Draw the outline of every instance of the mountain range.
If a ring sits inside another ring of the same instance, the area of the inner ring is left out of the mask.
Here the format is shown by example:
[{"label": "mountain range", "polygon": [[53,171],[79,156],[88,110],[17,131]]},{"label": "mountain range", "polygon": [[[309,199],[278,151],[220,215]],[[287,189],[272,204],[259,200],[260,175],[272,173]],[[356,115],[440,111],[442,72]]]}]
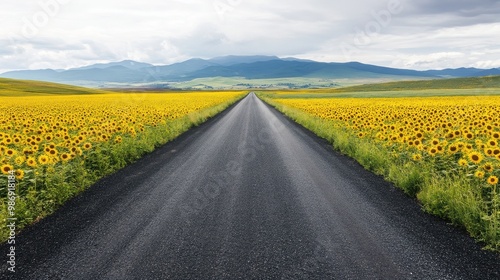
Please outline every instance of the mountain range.
[{"label": "mountain range", "polygon": [[12,71],[0,74],[0,77],[30,80],[38,80],[71,84],[83,84],[88,83],[99,84],[120,83],[124,84],[166,82],[180,82],[189,81],[200,78],[221,77],[236,77],[250,79],[295,78],[344,79],[357,78],[391,78],[401,77],[417,79],[463,77],[474,77],[500,75],[500,68],[485,69],[465,68],[421,71],[384,67],[356,62],[340,63],[330,63],[292,58],[280,58],[276,56],[225,56],[209,59],[201,59],[197,58],[169,65],[154,65],[146,63],[128,60],[103,64],[97,64],[65,70],[56,70],[52,69]]}]

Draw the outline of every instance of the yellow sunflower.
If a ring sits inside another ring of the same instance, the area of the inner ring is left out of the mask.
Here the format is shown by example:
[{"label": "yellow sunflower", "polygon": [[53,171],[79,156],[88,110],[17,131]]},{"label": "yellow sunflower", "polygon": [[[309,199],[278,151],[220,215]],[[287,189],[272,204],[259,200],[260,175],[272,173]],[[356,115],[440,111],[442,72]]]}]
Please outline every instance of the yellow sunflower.
[{"label": "yellow sunflower", "polygon": [[464,167],[468,165],[468,164],[467,160],[463,159],[460,159],[458,162],[459,166],[460,166]]},{"label": "yellow sunflower", "polygon": [[36,158],[30,157],[29,157],[26,162],[27,162],[27,165],[31,167],[36,167],[37,163],[35,159]]},{"label": "yellow sunflower", "polygon": [[499,180],[498,177],[494,176],[490,176],[487,181],[488,183],[489,184],[495,186],[493,185],[497,185]]},{"label": "yellow sunflower", "polygon": [[494,168],[492,164],[491,163],[487,163],[485,164],[484,164],[482,168],[487,172],[489,172],[493,171]]},{"label": "yellow sunflower", "polygon": [[459,150],[458,146],[454,144],[450,145],[448,148],[448,152],[452,154],[454,154],[458,152]]},{"label": "yellow sunflower", "polygon": [[13,166],[9,164],[6,164],[2,165],[1,169],[2,173],[6,175],[10,173],[9,172],[13,170]]},{"label": "yellow sunflower", "polygon": [[471,161],[476,164],[479,164],[483,159],[483,158],[482,154],[481,154],[477,152],[472,152],[468,154],[470,161]]},{"label": "yellow sunflower", "polygon": [[50,161],[50,160],[48,156],[44,155],[40,155],[38,158],[38,162],[43,165],[45,165],[51,162]]},{"label": "yellow sunflower", "polygon": [[62,153],[60,157],[63,162],[66,162],[71,159],[70,155],[66,153]]},{"label": "yellow sunflower", "polygon": [[488,141],[488,145],[492,147],[496,147],[498,144],[498,143],[495,139],[491,139]]},{"label": "yellow sunflower", "polygon": [[15,171],[15,175],[16,179],[20,180],[23,179],[25,174],[23,170],[18,169],[18,170]]},{"label": "yellow sunflower", "polygon": [[11,157],[15,155],[16,153],[16,151],[12,149],[7,149],[5,153],[7,156]]},{"label": "yellow sunflower", "polygon": [[22,165],[25,161],[25,160],[24,156],[20,156],[16,157],[15,161],[16,165]]}]

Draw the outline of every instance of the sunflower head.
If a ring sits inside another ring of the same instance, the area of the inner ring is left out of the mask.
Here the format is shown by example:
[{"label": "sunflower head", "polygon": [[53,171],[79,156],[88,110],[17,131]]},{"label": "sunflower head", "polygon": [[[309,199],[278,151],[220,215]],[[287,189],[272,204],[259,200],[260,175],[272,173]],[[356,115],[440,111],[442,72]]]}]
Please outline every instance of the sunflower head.
[{"label": "sunflower head", "polygon": [[60,157],[63,162],[66,162],[71,159],[70,155],[66,153],[62,153]]},{"label": "sunflower head", "polygon": [[485,174],[483,171],[476,171],[474,175],[476,177],[481,179],[484,178]]},{"label": "sunflower head", "polygon": [[498,177],[494,176],[490,176],[487,181],[488,183],[489,184],[495,186],[493,185],[497,185],[499,180]]},{"label": "sunflower head", "polygon": [[36,158],[30,157],[26,160],[27,165],[31,167],[36,167],[37,163],[35,159]]},{"label": "sunflower head", "polygon": [[467,160],[463,159],[461,159],[458,161],[458,165],[464,167],[468,165],[468,164]]},{"label": "sunflower head", "polygon": [[470,154],[469,152],[469,157],[470,161],[471,161],[476,164],[478,164],[483,160],[483,156],[480,153],[476,152],[471,152]]},{"label": "sunflower head", "polygon": [[23,179],[25,174],[23,170],[18,169],[18,170],[15,171],[15,175],[16,179],[20,180]]},{"label": "sunflower head", "polygon": [[458,146],[453,144],[448,147],[448,151],[453,154],[457,153],[459,150]]},{"label": "sunflower head", "polygon": [[32,149],[27,147],[23,149],[23,154],[27,156],[28,155],[32,154],[34,152],[31,150]]},{"label": "sunflower head", "polygon": [[1,166],[1,172],[6,175],[13,170],[13,166],[9,164],[5,164]]},{"label": "sunflower head", "polygon": [[484,153],[489,156],[492,156],[493,154],[493,149],[489,148],[485,148],[487,149],[484,149]]},{"label": "sunflower head", "polygon": [[422,158],[423,157],[419,154],[414,154],[412,157],[413,160],[416,161],[420,161]]},{"label": "sunflower head", "polygon": [[38,162],[43,165],[45,165],[49,163],[50,163],[50,161],[49,157],[45,155],[42,155],[38,157]]},{"label": "sunflower head", "polygon": [[498,144],[497,140],[493,139],[491,139],[488,141],[488,145],[492,147],[496,147]]},{"label": "sunflower head", "polygon": [[11,157],[15,155],[16,153],[16,151],[12,149],[7,149],[5,153],[7,156]]},{"label": "sunflower head", "polygon": [[492,164],[491,163],[487,163],[483,165],[483,169],[488,172],[494,171],[493,170],[494,168]]},{"label": "sunflower head", "polygon": [[22,165],[25,161],[25,160],[24,156],[20,156],[16,157],[15,161],[16,165]]}]

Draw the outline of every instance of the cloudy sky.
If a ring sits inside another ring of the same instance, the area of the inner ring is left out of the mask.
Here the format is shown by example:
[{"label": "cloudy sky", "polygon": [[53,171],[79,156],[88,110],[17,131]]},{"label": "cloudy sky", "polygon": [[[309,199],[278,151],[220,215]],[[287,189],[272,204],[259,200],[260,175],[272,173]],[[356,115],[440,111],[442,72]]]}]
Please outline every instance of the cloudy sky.
[{"label": "cloudy sky", "polygon": [[3,0],[0,12],[0,72],[17,69],[68,68],[96,63],[129,59],[156,64],[169,64],[195,57],[208,58],[225,55],[276,55],[282,57],[291,56],[329,62],[357,61],[391,67],[418,69],[435,69],[465,67],[491,68],[500,66],[500,0],[352,0],[348,1],[332,0],[298,0],[294,1],[274,0],[146,0],[141,1],[121,0]]}]

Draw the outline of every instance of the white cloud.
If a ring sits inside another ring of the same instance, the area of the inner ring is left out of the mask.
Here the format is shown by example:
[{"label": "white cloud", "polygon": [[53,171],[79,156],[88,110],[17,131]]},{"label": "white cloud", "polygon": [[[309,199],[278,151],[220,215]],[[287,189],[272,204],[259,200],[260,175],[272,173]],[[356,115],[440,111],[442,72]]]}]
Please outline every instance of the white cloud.
[{"label": "white cloud", "polygon": [[[366,0],[337,1],[319,0],[288,1],[242,0],[179,0],[165,1],[155,0],[139,2],[130,0],[27,0],[23,1],[4,1],[0,15],[2,22],[0,26],[0,72],[14,69],[55,68],[65,68],[101,62],[130,59],[159,64],[167,64],[195,57],[205,58],[229,54],[261,54],[298,57],[328,61],[347,61],[352,60],[388,66],[413,68],[418,69],[460,67],[500,67],[499,41],[500,25],[497,20],[500,12],[500,1],[478,0],[474,4],[447,0],[439,3],[428,0],[418,2],[406,0],[388,0],[376,3]],[[392,14],[386,23],[374,14],[386,14],[395,2],[403,11]],[[364,32],[368,41],[360,42],[359,31]],[[340,46],[350,46],[347,57]]]},{"label": "white cloud", "polygon": [[448,65],[456,67],[460,67],[462,65],[456,65],[455,61],[463,60],[466,56],[464,53],[458,52],[442,52],[438,53],[433,53],[422,55],[399,55],[394,64],[404,65],[405,68],[432,69],[439,68],[443,65]]}]

